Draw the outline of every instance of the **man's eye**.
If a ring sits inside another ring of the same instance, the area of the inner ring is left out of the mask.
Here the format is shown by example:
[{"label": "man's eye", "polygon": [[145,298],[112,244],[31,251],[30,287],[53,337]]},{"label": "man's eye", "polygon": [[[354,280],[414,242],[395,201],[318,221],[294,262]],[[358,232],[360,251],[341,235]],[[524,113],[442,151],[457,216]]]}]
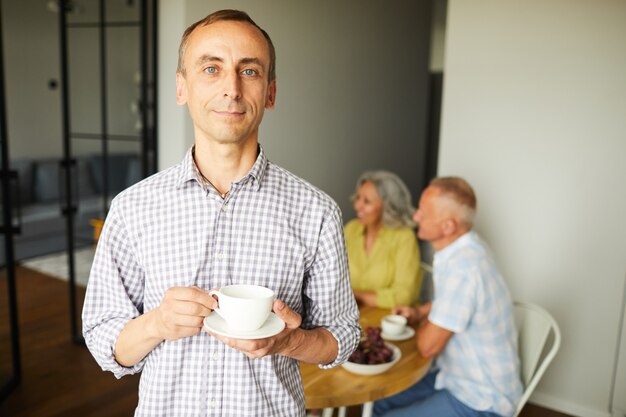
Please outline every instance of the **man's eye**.
[{"label": "man's eye", "polygon": [[208,74],[213,74],[217,73],[217,68],[213,67],[207,67],[206,69],[205,67],[205,72],[210,73]]},{"label": "man's eye", "polygon": [[257,71],[256,71],[252,69],[245,69],[244,71],[243,69],[243,74],[247,76],[253,76],[257,74]]}]

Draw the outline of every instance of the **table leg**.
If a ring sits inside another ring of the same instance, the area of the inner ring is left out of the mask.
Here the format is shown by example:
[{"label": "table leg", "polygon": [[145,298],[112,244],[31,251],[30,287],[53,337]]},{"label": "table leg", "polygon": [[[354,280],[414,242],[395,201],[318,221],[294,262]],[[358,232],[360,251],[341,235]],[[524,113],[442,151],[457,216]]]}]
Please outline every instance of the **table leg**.
[{"label": "table leg", "polygon": [[334,409],[332,408],[325,408],[322,413],[322,417],[332,417],[332,416]]},{"label": "table leg", "polygon": [[364,403],[362,409],[362,417],[371,417],[373,413],[373,402],[366,402],[368,403]]}]

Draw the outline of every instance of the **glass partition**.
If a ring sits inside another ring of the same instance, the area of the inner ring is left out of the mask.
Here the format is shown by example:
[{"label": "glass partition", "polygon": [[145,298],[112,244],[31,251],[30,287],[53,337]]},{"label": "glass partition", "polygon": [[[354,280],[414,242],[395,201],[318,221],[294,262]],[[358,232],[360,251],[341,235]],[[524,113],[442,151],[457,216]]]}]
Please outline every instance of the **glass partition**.
[{"label": "glass partition", "polygon": [[156,1],[102,0],[84,0],[74,2],[76,9],[67,12],[65,22],[68,90],[67,97],[68,120],[66,137],[67,149],[64,161],[70,176],[72,192],[67,204],[70,209],[71,244],[69,248],[68,267],[72,308],[72,326],[75,338],[80,339],[81,327],[80,317],[85,289],[94,255],[97,236],[108,211],[112,199],[121,191],[154,172],[156,165],[154,118],[154,107],[150,102],[155,95],[153,89],[155,77],[154,28]]}]

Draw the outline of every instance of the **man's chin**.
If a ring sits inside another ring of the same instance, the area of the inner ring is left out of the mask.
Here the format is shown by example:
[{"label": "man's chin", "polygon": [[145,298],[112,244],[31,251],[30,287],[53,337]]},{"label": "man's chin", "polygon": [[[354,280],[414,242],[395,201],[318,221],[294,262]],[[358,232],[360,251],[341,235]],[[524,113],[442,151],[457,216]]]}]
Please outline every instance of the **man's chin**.
[{"label": "man's chin", "polygon": [[213,137],[215,142],[221,145],[236,145],[243,144],[247,142],[251,139],[251,136],[242,134],[239,132],[230,132],[219,135],[216,135]]}]

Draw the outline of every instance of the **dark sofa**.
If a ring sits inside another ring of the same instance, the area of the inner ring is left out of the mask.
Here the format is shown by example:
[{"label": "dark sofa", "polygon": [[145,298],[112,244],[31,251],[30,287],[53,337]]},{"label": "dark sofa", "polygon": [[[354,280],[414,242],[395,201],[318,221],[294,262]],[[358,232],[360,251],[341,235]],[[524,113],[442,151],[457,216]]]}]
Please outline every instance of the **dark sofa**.
[{"label": "dark sofa", "polygon": [[[55,252],[66,250],[66,219],[62,213],[66,197],[63,173],[59,159],[40,159],[36,160],[23,158],[10,161],[11,168],[16,174],[11,180],[11,192],[13,203],[13,223],[19,230],[14,239],[16,261]],[[74,228],[75,246],[82,247],[93,243],[91,226],[89,222],[92,218],[101,218],[105,215],[103,202],[104,192],[103,159],[98,155],[87,155],[76,158],[76,164],[71,168],[72,188],[77,210],[75,214]],[[113,154],[109,156],[108,169],[109,190],[107,205],[116,194],[142,178],[140,157],[136,154]],[[0,260],[4,262],[4,240],[0,244]]]}]

